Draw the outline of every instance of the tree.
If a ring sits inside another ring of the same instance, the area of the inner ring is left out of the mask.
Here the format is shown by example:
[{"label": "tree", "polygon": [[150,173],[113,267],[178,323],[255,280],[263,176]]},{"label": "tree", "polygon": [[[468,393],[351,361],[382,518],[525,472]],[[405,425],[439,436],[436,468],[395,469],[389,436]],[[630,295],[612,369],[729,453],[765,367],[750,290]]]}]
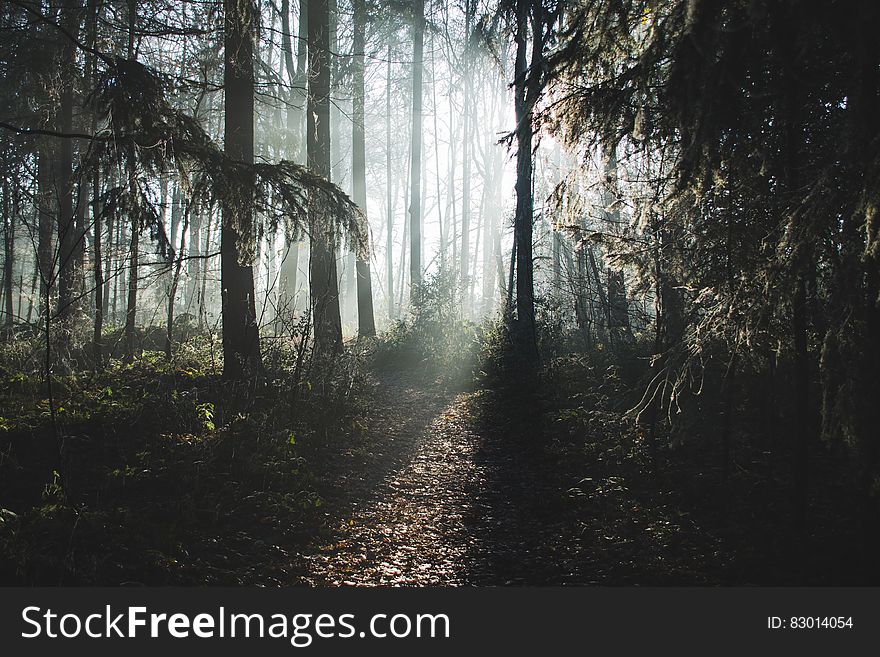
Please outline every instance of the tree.
[{"label": "tree", "polygon": [[3,294],[5,298],[4,317],[4,333],[8,336],[12,335],[15,317],[13,297],[13,284],[15,255],[14,251],[15,240],[16,213],[12,205],[10,197],[13,192],[9,181],[12,176],[11,165],[11,148],[3,148],[0,171],[3,177],[2,184],[2,220],[4,232],[4,245]]},{"label": "tree", "polygon": [[[75,194],[77,182],[74,170],[73,139],[63,139],[58,146],[55,168],[55,187],[59,198],[57,227],[59,248],[58,299],[58,314],[61,324],[61,340],[59,346],[63,358],[68,355],[72,319],[77,299],[76,284],[76,250],[80,241]],[[78,0],[67,0],[61,7],[60,21],[69,36],[63,40],[60,50],[61,89],[58,122],[58,131],[69,134],[73,131],[75,91],[74,87],[77,76],[75,41],[78,37],[81,19],[82,7]]]},{"label": "tree", "polygon": [[425,23],[424,8],[424,0],[413,0],[413,19],[412,23],[413,43],[412,88],[412,111],[410,195],[409,217],[410,237],[410,290],[411,300],[414,304],[418,300],[419,288],[422,282],[421,225],[422,219],[421,196],[422,116],[422,81],[424,64],[423,57],[423,47]]},{"label": "tree", "polygon": [[461,220],[462,232],[461,239],[460,268],[463,314],[469,317],[472,306],[469,291],[470,287],[469,274],[470,246],[471,182],[471,158],[472,126],[475,116],[472,97],[471,80],[473,76],[471,50],[471,32],[473,28],[474,13],[475,9],[472,0],[464,0],[465,21],[464,50],[462,58],[463,69],[462,150],[462,201]]},{"label": "tree", "polygon": [[533,362],[538,358],[535,326],[534,277],[532,249],[533,237],[533,216],[532,179],[533,119],[532,112],[540,91],[541,80],[538,75],[543,46],[542,33],[533,31],[531,63],[527,60],[529,40],[529,23],[542,26],[540,1],[517,0],[515,10],[515,39],[514,94],[516,126],[516,208],[514,222],[514,236],[516,283],[516,319],[514,327],[514,334],[518,352],[528,362]]},{"label": "tree", "polygon": [[[130,226],[130,258],[128,272],[128,289],[124,333],[125,339],[124,360],[129,363],[134,359],[138,293],[139,267],[139,250],[141,230],[141,213],[135,210],[135,206],[139,205],[140,185],[137,175],[137,162],[130,159],[127,163],[128,169],[128,190],[132,203],[132,210],[129,214]],[[135,33],[137,18],[137,0],[128,0],[127,7],[128,31],[128,46],[126,56],[129,61],[136,61],[135,47],[136,40]]]},{"label": "tree", "polygon": [[[282,32],[282,48],[289,91],[287,102],[287,118],[286,149],[289,157],[299,163],[305,162],[304,116],[307,97],[305,92],[307,83],[307,54],[308,0],[299,0],[298,33],[295,61],[293,47],[291,41],[290,0],[283,0],[281,6]],[[288,239],[285,234],[285,246],[280,269],[280,282],[279,309],[286,312],[294,310],[297,292],[297,278],[299,262],[299,242]]]},{"label": "tree", "polygon": [[[322,355],[335,354],[342,347],[342,334],[335,249],[336,233],[329,209],[321,195],[311,194],[309,200],[311,302],[313,311],[316,350]],[[327,0],[308,0],[308,64],[309,70],[307,128],[308,165],[312,172],[328,180],[330,175],[330,98],[329,8]]]},{"label": "tree", "polygon": [[386,59],[385,94],[385,170],[386,206],[386,260],[385,264],[387,308],[388,318],[392,320],[395,316],[393,245],[394,211],[394,200],[392,188],[392,106],[391,102],[392,94],[392,51],[391,42],[389,37]]},{"label": "tree", "polygon": [[803,531],[807,520],[809,451],[820,448],[820,430],[828,444],[847,444],[857,456],[859,484],[868,491],[880,465],[878,405],[863,402],[877,397],[880,348],[874,336],[880,321],[876,234],[878,151],[878,56],[870,26],[878,19],[878,4],[862,0],[826,4],[807,13],[797,1],[760,4],[679,1],[654,9],[639,2],[573,3],[564,42],[548,63],[562,100],[554,109],[577,142],[590,134],[603,143],[622,143],[641,158],[664,162],[650,173],[656,190],[645,223],[652,248],[644,249],[644,240],[611,240],[616,253],[652,276],[657,301],[655,370],[640,408],[654,408],[661,401],[668,406],[688,394],[692,371],[712,368],[704,362],[708,353],[725,366],[724,379],[757,369],[769,390],[780,390],[775,378],[784,377],[787,405],[776,404],[788,415],[790,430],[784,449],[791,462],[795,521]]},{"label": "tree", "polygon": [[[353,56],[353,66],[352,159],[353,187],[353,199],[365,216],[367,211],[366,181],[365,130],[365,89],[364,52],[365,46],[366,12],[365,0],[353,0],[354,17]],[[357,256],[356,265],[357,286],[358,332],[360,336],[374,336],[376,333],[373,309],[372,288],[368,242]],[[365,232],[369,239],[369,230]]]},{"label": "tree", "polygon": [[[262,372],[262,363],[255,305],[253,268],[249,263],[245,240],[251,239],[254,222],[253,169],[240,166],[239,196],[224,196],[222,204],[221,259],[224,377],[235,381]],[[253,0],[225,0],[224,41],[225,52],[224,79],[226,109],[224,126],[226,155],[237,163],[254,165],[254,44],[256,8]]]}]

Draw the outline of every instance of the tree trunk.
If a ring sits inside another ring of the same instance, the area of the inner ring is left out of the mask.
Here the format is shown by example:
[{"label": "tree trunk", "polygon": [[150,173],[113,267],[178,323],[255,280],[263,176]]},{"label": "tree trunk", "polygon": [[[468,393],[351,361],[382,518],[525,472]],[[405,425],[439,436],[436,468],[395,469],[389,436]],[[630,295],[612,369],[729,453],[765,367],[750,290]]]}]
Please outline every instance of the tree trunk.
[{"label": "tree trunk", "polygon": [[289,239],[285,235],[285,249],[280,266],[280,291],[278,303],[278,314],[288,318],[292,317],[296,307],[296,294],[297,278],[299,263],[299,243]]},{"label": "tree trunk", "polygon": [[[517,0],[516,9],[517,15],[515,77],[514,83],[517,151],[516,182],[515,238],[516,254],[516,306],[517,312],[515,337],[519,353],[529,362],[537,362],[537,350],[535,326],[533,261],[532,256],[533,201],[532,194],[532,141],[533,137],[532,108],[535,82],[528,79],[528,69],[526,57],[528,42],[529,0]],[[539,35],[532,35],[536,40]]]},{"label": "tree trunk", "polygon": [[423,45],[425,23],[424,10],[424,0],[413,0],[413,54],[412,109],[410,203],[410,296],[412,304],[417,301],[422,278],[421,229],[422,212],[421,201],[422,105]]},{"label": "tree trunk", "polygon": [[[291,41],[290,0],[283,0],[281,8],[282,22],[282,50],[284,54],[285,68],[290,89],[287,108],[287,121],[286,148],[287,156],[300,164],[304,159],[303,123],[305,99],[307,38],[307,0],[300,0],[296,61],[294,65],[294,52]],[[278,305],[278,313],[291,318],[295,308],[297,282],[299,245],[285,234],[285,249],[280,267]]]},{"label": "tree trunk", "polygon": [[40,142],[38,160],[38,211],[39,215],[38,226],[38,266],[40,282],[40,315],[47,315],[50,310],[47,302],[50,299],[54,276],[53,243],[53,236],[55,221],[53,183],[53,177],[54,143],[48,138],[42,138]]},{"label": "tree trunk", "polygon": [[[629,319],[629,315],[624,276],[622,271],[615,271],[607,269],[607,298],[608,326],[609,340],[612,345],[622,342],[631,342],[633,337]],[[619,194],[618,181],[618,164],[616,152],[616,145],[609,144],[605,150],[604,175],[605,179],[602,191],[602,198],[605,220],[613,226],[618,226],[621,220],[618,199]]]},{"label": "tree trunk", "polygon": [[190,215],[188,254],[189,259],[187,265],[187,283],[185,293],[185,312],[192,314],[194,305],[198,300],[202,261],[201,243],[202,213],[202,208],[193,208]]},{"label": "tree trunk", "polygon": [[[103,267],[103,275],[104,273],[102,295],[103,299],[102,312],[102,321],[106,321],[111,318],[110,314],[111,279],[115,280],[115,276],[111,275],[111,271],[113,263],[112,256],[115,244],[114,237],[114,224],[113,213],[109,213],[107,220],[107,235],[106,254]],[[113,179],[112,173],[105,183],[108,188],[113,186]]]},{"label": "tree trunk", "polygon": [[7,336],[12,335],[14,323],[13,280],[15,217],[10,210],[10,186],[8,177],[3,177],[3,215],[5,256],[4,265],[4,278],[5,312],[4,328]]},{"label": "tree trunk", "polygon": [[[499,240],[496,236],[500,231],[499,227],[503,170],[503,163],[500,149],[494,144],[494,140],[487,138],[485,165],[488,171],[487,178],[484,184],[489,188],[487,214],[484,223],[482,271],[482,310],[484,318],[490,316],[494,308],[497,270],[496,261],[500,256],[498,244]],[[493,93],[493,116],[495,97]]]},{"label": "tree trunk", "polygon": [[117,222],[115,238],[113,242],[115,246],[115,251],[117,252],[113,279],[111,315],[113,323],[116,324],[118,320],[118,309],[120,290],[124,287],[125,273],[125,269],[120,267],[120,259],[118,253],[124,237],[122,222]]},{"label": "tree trunk", "polygon": [[394,199],[392,188],[392,168],[391,87],[392,59],[392,49],[389,42],[387,52],[386,75],[385,119],[386,123],[386,137],[385,141],[386,153],[386,269],[387,310],[389,319],[393,320],[395,316],[393,256],[393,231]]},{"label": "tree trunk", "polygon": [[459,256],[458,211],[456,203],[456,170],[458,162],[458,150],[459,140],[457,131],[462,122],[454,120],[458,114],[453,101],[453,94],[447,94],[450,122],[450,135],[448,149],[448,164],[447,197],[447,233],[450,237],[452,266],[456,276],[458,276]]},{"label": "tree trunk", "polygon": [[[310,273],[316,350],[323,355],[332,354],[341,349],[342,336],[333,223],[319,194],[313,193],[309,196],[310,250]],[[328,0],[309,0],[308,13],[308,40],[309,84],[307,122],[307,145],[308,165],[313,172],[330,180],[330,95],[329,20]]]},{"label": "tree trunk", "polygon": [[[135,354],[135,333],[137,304],[139,257],[138,245],[140,233],[139,219],[136,217],[132,219],[130,237],[130,256],[128,278],[126,317],[124,332],[125,349],[124,354],[124,362],[131,363]],[[133,177],[129,180],[131,185],[137,185]]]},{"label": "tree trunk", "polygon": [[[66,358],[70,343],[71,321],[73,317],[76,275],[76,249],[78,242],[77,209],[74,202],[73,139],[61,139],[58,145],[55,175],[55,188],[59,195],[58,219],[59,279],[58,313],[60,322],[59,348],[61,356]],[[60,20],[70,37],[64,41],[61,50],[61,78],[63,86],[61,91],[58,127],[62,133],[73,132],[74,81],[76,72],[76,47],[74,42],[79,36],[81,2],[77,0],[64,6]]]},{"label": "tree trunk", "polygon": [[186,234],[188,226],[190,212],[188,208],[184,215],[181,236],[180,250],[172,250],[172,255],[173,269],[168,294],[168,299],[166,325],[166,331],[165,352],[166,358],[170,360],[173,354],[173,335],[175,304],[175,300],[181,275],[183,260],[183,255],[186,249]]},{"label": "tree trunk", "polygon": [[353,0],[354,17],[353,58],[352,157],[353,199],[364,214],[365,238],[366,242],[356,256],[356,269],[358,328],[358,336],[374,336],[376,332],[374,319],[370,264],[370,242],[369,223],[367,219],[365,138],[365,69],[364,60],[366,17],[365,0]]},{"label": "tree trunk", "polygon": [[431,84],[434,152],[435,158],[435,174],[438,221],[440,241],[439,250],[440,272],[444,274],[447,270],[447,258],[446,254],[447,242],[446,229],[441,201],[442,197],[441,186],[440,148],[437,103],[437,71],[434,54],[436,47],[436,41],[432,32],[429,50],[431,65]]},{"label": "tree trunk", "polygon": [[[102,223],[102,208],[100,204],[101,192],[101,179],[99,171],[95,168],[91,181],[91,204],[93,255],[93,335],[92,346],[95,371],[103,369],[103,354],[102,337],[105,312],[105,287],[103,263],[103,250],[101,229]],[[90,42],[93,48],[98,46],[98,28],[101,12],[96,0],[89,0],[87,6],[89,10]],[[97,56],[90,54],[87,60],[90,79],[90,84],[95,84],[97,77]],[[98,113],[92,112],[90,127],[92,133],[97,132]]]},{"label": "tree trunk", "polygon": [[[244,240],[251,239],[254,220],[253,191],[254,182],[251,170],[242,170],[241,195],[237,199],[225,198],[221,204],[222,217],[221,240],[221,270],[224,378],[231,380],[239,380],[262,373],[262,366],[259,337],[255,308],[253,266],[245,261],[246,247]],[[226,154],[232,159],[249,166],[254,163],[254,41],[257,10],[253,0],[225,0],[225,40],[224,80],[226,105],[224,129]]]},{"label": "tree trunk", "polygon": [[207,307],[206,303],[207,287],[207,270],[209,262],[214,258],[210,257],[213,222],[213,213],[210,212],[206,214],[207,225],[205,235],[204,258],[202,268],[202,275],[197,299],[198,307],[198,324],[200,329],[204,329],[207,325]]},{"label": "tree trunk", "polygon": [[301,164],[306,162],[306,145],[304,120],[307,102],[308,68],[307,58],[308,30],[308,0],[300,0],[299,7],[297,52],[296,67],[296,74],[293,81],[293,93],[296,100],[293,104],[293,114],[296,161]]},{"label": "tree trunk", "polygon": [[94,265],[93,278],[95,291],[94,300],[93,345],[93,353],[96,369],[101,369],[103,364],[103,355],[102,340],[105,300],[104,299],[104,277],[102,257],[101,212],[98,200],[100,196],[100,184],[99,175],[96,170],[93,179],[93,203],[92,207],[93,225],[93,245]]},{"label": "tree trunk", "polygon": [[[130,263],[128,275],[128,295],[126,309],[126,320],[124,328],[124,338],[125,348],[123,361],[127,363],[133,361],[135,348],[135,334],[139,269],[139,253],[140,219],[135,212],[131,218],[130,251]],[[129,29],[128,58],[132,60],[135,56],[135,28],[137,0],[129,0],[128,7]],[[138,186],[134,162],[129,162],[129,194],[136,195]]]},{"label": "tree trunk", "polygon": [[470,35],[472,27],[473,13],[472,0],[465,0],[465,47],[463,55],[464,74],[463,78],[462,143],[462,205],[461,220],[462,224],[460,266],[460,282],[463,316],[467,318],[471,313],[471,303],[467,292],[470,288],[469,277],[470,242],[471,168],[472,106],[471,79]]},{"label": "tree trunk", "polygon": [[[611,311],[608,296],[606,291],[606,287],[603,283],[602,276],[597,264],[594,250],[592,246],[588,246],[583,249],[590,269],[582,278],[582,283],[585,288],[589,280],[590,271],[592,274],[592,279],[599,297],[600,313],[597,315],[595,311],[591,312],[592,318],[596,326],[596,335],[597,339],[610,342],[610,323]],[[591,305],[592,309],[595,309],[595,304],[592,300]],[[582,227],[586,230],[586,224]]]},{"label": "tree trunk", "polygon": [[[331,168],[330,179],[343,190],[346,186],[346,168],[343,164],[343,133],[341,129],[343,113],[341,108],[342,100],[339,93],[341,60],[338,34],[339,28],[337,0],[328,0],[329,28],[328,62],[330,71],[330,158]],[[356,276],[356,256],[346,248],[334,249],[338,276],[339,304],[341,322],[348,326],[355,322],[357,281]]]}]

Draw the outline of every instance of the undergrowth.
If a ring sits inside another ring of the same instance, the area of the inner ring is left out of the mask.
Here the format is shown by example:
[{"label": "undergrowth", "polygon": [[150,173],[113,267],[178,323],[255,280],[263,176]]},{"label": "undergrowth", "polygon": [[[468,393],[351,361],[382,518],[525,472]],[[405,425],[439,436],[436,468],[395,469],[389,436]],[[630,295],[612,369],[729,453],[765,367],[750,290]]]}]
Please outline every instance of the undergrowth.
[{"label": "undergrowth", "polygon": [[[146,351],[130,365],[112,358],[102,370],[53,375],[51,403],[45,374],[25,368],[2,371],[0,414],[0,582],[32,585],[83,584],[295,583],[287,550],[310,539],[323,523],[322,499],[314,488],[313,464],[303,456],[304,447],[316,459],[327,436],[343,436],[358,424],[354,397],[363,384],[362,354],[351,348],[330,368],[313,369],[295,342],[266,340],[267,379],[234,385],[220,380],[212,336],[197,335],[179,345],[171,362],[160,352]],[[21,339],[14,346],[23,361],[34,348]]]},{"label": "undergrowth", "polygon": [[[540,369],[528,385],[516,375],[516,359],[502,328],[484,353],[482,391],[473,397],[481,426],[508,449],[523,452],[537,479],[552,482],[561,526],[573,535],[552,539],[560,544],[569,541],[582,545],[567,567],[572,573],[581,572],[582,581],[645,584],[853,585],[878,579],[864,536],[858,490],[847,481],[845,460],[817,440],[812,444],[810,522],[807,533],[796,531],[792,516],[792,475],[787,441],[762,421],[761,388],[741,374],[728,428],[731,443],[726,453],[722,443],[724,415],[716,410],[726,402],[716,387],[684,400],[679,414],[663,414],[653,423],[630,412],[640,399],[649,369],[649,346],[636,343],[619,350],[597,349],[555,355],[544,352]],[[536,550],[555,550],[552,545],[541,545]]]},{"label": "undergrowth", "polygon": [[374,362],[380,369],[405,369],[417,372],[448,387],[466,387],[471,384],[482,349],[486,326],[463,318],[457,278],[449,274],[435,274],[427,279],[419,288],[408,315],[395,321],[376,343],[373,354]]}]

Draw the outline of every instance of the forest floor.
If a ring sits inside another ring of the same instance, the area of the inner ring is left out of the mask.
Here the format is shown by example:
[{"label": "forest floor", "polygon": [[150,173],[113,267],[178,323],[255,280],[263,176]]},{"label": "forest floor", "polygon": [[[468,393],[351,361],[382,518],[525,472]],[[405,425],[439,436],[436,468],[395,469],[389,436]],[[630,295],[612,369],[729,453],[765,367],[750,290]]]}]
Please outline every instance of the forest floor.
[{"label": "forest floor", "polygon": [[5,386],[0,439],[0,583],[36,584],[333,586],[847,584],[866,583],[864,564],[874,562],[871,554],[860,555],[855,499],[829,458],[814,458],[813,530],[805,535],[792,531],[784,455],[768,449],[762,438],[743,436],[735,441],[729,477],[721,476],[716,426],[689,428],[689,442],[650,455],[643,429],[623,417],[628,385],[614,369],[572,357],[547,369],[531,386],[514,372],[495,379],[486,375],[458,388],[410,364],[365,362],[349,383],[300,402],[278,382],[257,390],[230,389],[214,375],[145,364],[65,383],[56,410],[65,420],[65,444],[60,461],[45,402],[15,376]]},{"label": "forest floor", "polygon": [[[720,484],[716,445],[704,439],[683,450],[660,453],[658,465],[652,464],[642,434],[615,413],[599,408],[581,415],[560,407],[559,398],[521,384],[504,388],[491,384],[455,391],[411,371],[374,369],[366,403],[372,411],[357,441],[340,441],[338,451],[322,454],[316,486],[326,504],[325,527],[307,547],[300,548],[289,567],[294,582],[320,586],[525,585],[703,585],[864,583],[853,522],[840,514],[841,501],[814,501],[815,531],[805,535],[792,531],[784,475],[779,468],[736,468],[726,484]],[[736,457],[741,464],[762,458],[762,445],[741,444]],[[577,394],[581,412],[587,402]]]},{"label": "forest floor", "polygon": [[318,485],[332,512],[328,519],[330,533],[303,555],[306,582],[316,585],[384,585],[461,584],[469,582],[468,556],[475,546],[469,523],[485,489],[485,475],[475,459],[477,437],[467,415],[467,394],[451,394],[436,386],[427,386],[412,375],[383,372],[372,395],[378,403],[364,437],[364,449],[360,454],[349,447],[334,459],[335,467],[325,471]]},{"label": "forest floor", "polygon": [[[507,411],[490,390],[451,392],[409,371],[378,371],[372,393],[375,411],[358,447],[346,446],[330,459],[335,467],[325,469],[317,485],[328,510],[326,533],[300,554],[294,570],[310,585],[457,585],[647,583],[679,582],[692,584],[717,582],[723,556],[714,537],[698,531],[686,518],[669,519],[665,510],[643,502],[642,494],[628,485],[632,467],[617,469],[596,464],[591,477],[560,462],[531,431],[540,416],[540,406],[524,407],[524,418],[500,418],[496,413]],[[576,501],[589,496],[589,509]],[[589,495],[577,486],[590,485]]]}]

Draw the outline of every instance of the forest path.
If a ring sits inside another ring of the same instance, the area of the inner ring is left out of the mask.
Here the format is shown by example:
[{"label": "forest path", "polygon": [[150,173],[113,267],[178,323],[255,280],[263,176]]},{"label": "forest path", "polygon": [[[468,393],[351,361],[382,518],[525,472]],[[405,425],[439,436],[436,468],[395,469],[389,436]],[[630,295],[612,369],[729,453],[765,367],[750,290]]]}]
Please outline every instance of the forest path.
[{"label": "forest path", "polygon": [[337,472],[333,479],[346,490],[339,490],[338,516],[331,521],[331,538],[307,558],[307,582],[314,585],[455,585],[467,583],[466,558],[472,542],[465,518],[471,511],[473,496],[485,486],[485,476],[474,458],[478,438],[468,421],[467,393],[451,394],[408,374],[380,373],[375,395],[377,416],[370,421],[367,459],[374,462],[367,472]]},{"label": "forest path", "polygon": [[405,373],[379,373],[375,395],[377,415],[366,430],[369,464],[345,463],[325,483],[334,486],[329,537],[304,555],[304,582],[312,585],[403,586],[566,582],[553,558],[559,544],[575,547],[571,536],[560,542],[555,525],[545,523],[552,515],[546,507],[558,495],[542,494],[540,488],[552,485],[536,475],[525,456],[504,446],[503,435],[482,433],[472,408],[479,393],[451,393]]}]

